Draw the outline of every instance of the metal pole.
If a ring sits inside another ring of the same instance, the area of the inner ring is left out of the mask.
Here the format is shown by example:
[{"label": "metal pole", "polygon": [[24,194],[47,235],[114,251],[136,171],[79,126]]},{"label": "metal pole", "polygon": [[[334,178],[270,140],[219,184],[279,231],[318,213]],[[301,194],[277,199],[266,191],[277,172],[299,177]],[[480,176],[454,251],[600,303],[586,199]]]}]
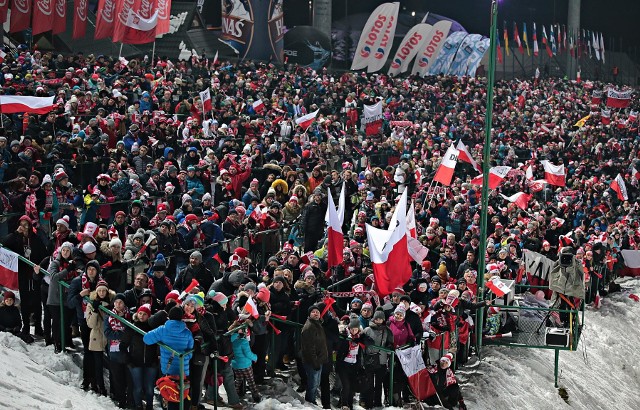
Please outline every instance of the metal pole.
[{"label": "metal pole", "polygon": [[391,363],[390,376],[389,393],[388,402],[391,406],[393,403],[393,392],[394,378],[395,358],[395,352],[391,354]]},{"label": "metal pole", "polygon": [[184,354],[179,354],[179,361],[180,367],[179,372],[180,382],[179,384],[180,388],[179,397],[180,401],[179,408],[181,410],[185,410],[184,407],[184,380],[185,376],[184,367]]},{"label": "metal pole", "polygon": [[213,359],[214,363],[214,381],[215,385],[214,394],[215,394],[214,399],[214,410],[218,410],[218,386],[217,382],[218,378],[218,361],[217,363],[218,358],[214,357]]},{"label": "metal pole", "polygon": [[63,287],[62,282],[58,281],[59,292],[60,312],[60,334],[61,352],[65,352],[65,338],[66,340],[65,333],[65,323],[64,314],[63,291]]},{"label": "metal pole", "polygon": [[[496,49],[496,41],[497,1],[493,0],[491,6],[490,51],[487,90],[487,100],[485,120],[485,138],[483,152],[483,180],[487,182],[489,178],[492,122]],[[487,221],[488,199],[489,192],[487,183],[482,184],[481,209],[480,236],[480,249],[486,249],[487,235]],[[486,264],[486,260],[483,253],[479,259],[478,270],[478,292],[479,300],[484,300],[484,272]],[[481,358],[483,318],[484,310],[479,308],[478,315],[478,322],[476,326],[477,349],[478,357]]]},{"label": "metal pole", "polygon": [[156,45],[156,41],[154,40],[152,48],[151,66],[151,69],[155,68],[154,67],[155,49]]},{"label": "metal pole", "polygon": [[119,55],[118,57],[119,59],[122,55],[123,43],[121,43],[119,51]]},{"label": "metal pole", "polygon": [[559,349],[555,349],[554,370],[554,384],[555,388],[558,388],[558,380],[559,360]]}]

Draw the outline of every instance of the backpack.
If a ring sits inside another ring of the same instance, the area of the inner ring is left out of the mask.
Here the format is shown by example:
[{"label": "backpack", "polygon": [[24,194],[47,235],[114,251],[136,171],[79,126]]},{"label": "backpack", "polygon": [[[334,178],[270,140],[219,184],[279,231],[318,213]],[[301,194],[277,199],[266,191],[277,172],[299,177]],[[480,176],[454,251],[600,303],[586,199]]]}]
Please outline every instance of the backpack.
[{"label": "backpack", "polygon": [[[159,378],[155,383],[163,399],[169,402],[177,403],[180,402],[180,393],[179,376],[167,375]],[[189,393],[190,389],[190,385],[185,375],[184,386],[184,391],[183,398],[190,399]],[[174,358],[174,353],[167,362],[167,367],[166,371],[168,372],[171,367],[171,364]]]}]

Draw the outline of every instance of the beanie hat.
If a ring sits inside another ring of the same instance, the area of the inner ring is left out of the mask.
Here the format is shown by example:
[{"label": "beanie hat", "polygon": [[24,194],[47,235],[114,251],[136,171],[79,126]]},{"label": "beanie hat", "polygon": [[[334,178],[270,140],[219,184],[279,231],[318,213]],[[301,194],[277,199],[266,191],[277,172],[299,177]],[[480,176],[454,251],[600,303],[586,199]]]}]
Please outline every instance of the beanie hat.
[{"label": "beanie hat", "polygon": [[179,299],[180,294],[179,291],[175,290],[170,291],[165,297],[164,303],[166,304],[171,300],[178,301]]},{"label": "beanie hat", "polygon": [[227,303],[228,301],[228,297],[222,293],[221,292],[217,292],[214,290],[209,290],[207,297],[216,302],[221,306]]},{"label": "beanie hat", "polygon": [[126,306],[126,301],[125,296],[123,293],[117,293],[114,298],[113,302],[115,302],[117,300],[122,300],[125,304]]},{"label": "beanie hat", "polygon": [[66,214],[65,216],[61,218],[56,221],[56,224],[59,224],[65,226],[68,230],[69,228],[69,218]]},{"label": "beanie hat", "polygon": [[374,313],[373,316],[373,320],[379,319],[386,320],[386,317],[383,309],[381,308],[383,307],[378,307]]},{"label": "beanie hat", "polygon": [[253,293],[257,292],[257,288],[255,284],[253,282],[249,282],[244,285],[244,290],[249,290],[255,292]]},{"label": "beanie hat", "polygon": [[256,299],[260,301],[265,303],[269,303],[270,299],[270,292],[266,287],[262,287],[258,292],[256,296]]},{"label": "beanie hat", "polygon": [[99,280],[96,286],[95,290],[97,291],[101,288],[104,287],[108,292],[108,285],[106,281],[101,279],[102,280]]},{"label": "beanie hat", "polygon": [[451,364],[453,360],[453,355],[452,353],[448,353],[446,354],[439,359],[440,363],[446,363],[446,367],[449,367]]},{"label": "beanie hat", "polygon": [[96,247],[91,241],[84,243],[82,246],[82,250],[85,255],[88,254],[96,252]]},{"label": "beanie hat", "polygon": [[165,271],[166,269],[166,260],[162,254],[158,254],[154,263],[153,268],[154,271]]},{"label": "beanie hat", "polygon": [[190,254],[190,258],[193,258],[199,260],[201,263],[202,261],[202,254],[201,252],[196,250]]},{"label": "beanie hat", "polygon": [[10,290],[5,290],[4,294],[3,295],[3,299],[5,300],[10,298],[15,300],[15,293]]},{"label": "beanie hat", "polygon": [[202,307],[204,306],[204,302],[203,297],[197,294],[190,294],[185,300],[182,305],[184,306],[192,302],[195,304],[195,307]]},{"label": "beanie hat", "polygon": [[366,309],[373,310],[373,305],[369,302],[365,302],[362,306],[362,308],[360,309],[364,310]]},{"label": "beanie hat", "polygon": [[229,276],[229,283],[233,285],[234,287],[238,287],[242,282],[245,276],[244,272],[241,270],[234,270]]},{"label": "beanie hat", "polygon": [[447,270],[446,265],[445,263],[441,263],[438,268],[437,274],[440,276],[444,276],[447,274]]},{"label": "beanie hat", "polygon": [[249,253],[248,250],[242,247],[238,247],[234,249],[234,254],[238,255],[240,258],[244,258],[248,257]]},{"label": "beanie hat", "polygon": [[348,327],[350,329],[356,328],[360,328],[361,324],[359,318],[355,315],[351,315]]},{"label": "beanie hat", "polygon": [[174,320],[178,321],[182,320],[183,314],[183,309],[179,306],[175,306],[170,309],[168,316],[170,320]]},{"label": "beanie hat", "polygon": [[404,306],[405,305],[400,304],[395,308],[394,313],[394,315],[399,313],[402,314],[403,318],[406,314],[406,310]]},{"label": "beanie hat", "polygon": [[140,312],[146,313],[149,317],[151,314],[151,305],[149,304],[142,304],[138,309],[136,313],[142,313]]},{"label": "beanie hat", "polygon": [[363,301],[362,303],[362,300],[356,297],[357,298],[355,298],[351,301],[352,305],[354,303],[358,303],[362,305]]},{"label": "beanie hat", "polygon": [[311,270],[309,271],[307,271],[304,276],[304,279],[311,278],[316,279],[316,277],[313,271]]},{"label": "beanie hat", "polygon": [[99,275],[101,271],[101,268],[99,262],[96,260],[92,260],[88,262],[87,262],[85,266],[85,271],[90,267],[94,267]]},{"label": "beanie hat", "polygon": [[319,306],[314,304],[315,305],[311,305],[308,309],[308,314],[310,315],[313,310],[318,310],[321,314],[322,312]]}]

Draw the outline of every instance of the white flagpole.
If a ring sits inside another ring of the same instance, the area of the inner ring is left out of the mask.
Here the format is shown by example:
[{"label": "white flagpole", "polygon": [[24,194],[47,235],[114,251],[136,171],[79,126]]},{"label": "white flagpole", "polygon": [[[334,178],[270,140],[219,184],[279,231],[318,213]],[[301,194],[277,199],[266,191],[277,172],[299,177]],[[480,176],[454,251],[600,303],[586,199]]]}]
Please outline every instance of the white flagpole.
[{"label": "white flagpole", "polygon": [[151,66],[152,70],[154,67],[154,61],[155,53],[156,43],[155,38],[153,44],[152,49]]},{"label": "white flagpole", "polygon": [[119,57],[119,60],[122,55],[123,43],[121,43],[119,51],[119,54],[118,59]]}]

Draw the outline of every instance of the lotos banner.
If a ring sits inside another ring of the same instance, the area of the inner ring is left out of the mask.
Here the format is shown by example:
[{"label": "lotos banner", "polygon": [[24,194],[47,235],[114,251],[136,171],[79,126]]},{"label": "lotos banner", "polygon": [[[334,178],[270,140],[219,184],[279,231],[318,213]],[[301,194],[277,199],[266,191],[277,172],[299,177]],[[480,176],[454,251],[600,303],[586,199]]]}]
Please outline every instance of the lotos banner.
[{"label": "lotos banner", "polygon": [[427,38],[431,32],[433,26],[425,23],[422,23],[415,26],[410,30],[406,34],[399,46],[389,68],[388,74],[395,76],[408,70],[408,68],[411,61],[416,55],[420,49],[419,47],[422,43],[423,39]]},{"label": "lotos banner", "polygon": [[[367,67],[369,72],[373,72],[382,68],[390,50],[393,40],[397,23],[397,18],[399,10],[399,3],[384,3],[376,8],[367,21],[362,31],[353,59],[351,70],[359,70]],[[378,68],[374,70],[371,68]]]},{"label": "lotos banner", "polygon": [[442,20],[434,24],[432,29],[428,35],[424,37],[422,43],[418,46],[419,52],[416,58],[412,71],[412,75],[418,74],[416,75],[424,76],[436,60],[446,40],[452,25],[452,22],[448,20]]}]

